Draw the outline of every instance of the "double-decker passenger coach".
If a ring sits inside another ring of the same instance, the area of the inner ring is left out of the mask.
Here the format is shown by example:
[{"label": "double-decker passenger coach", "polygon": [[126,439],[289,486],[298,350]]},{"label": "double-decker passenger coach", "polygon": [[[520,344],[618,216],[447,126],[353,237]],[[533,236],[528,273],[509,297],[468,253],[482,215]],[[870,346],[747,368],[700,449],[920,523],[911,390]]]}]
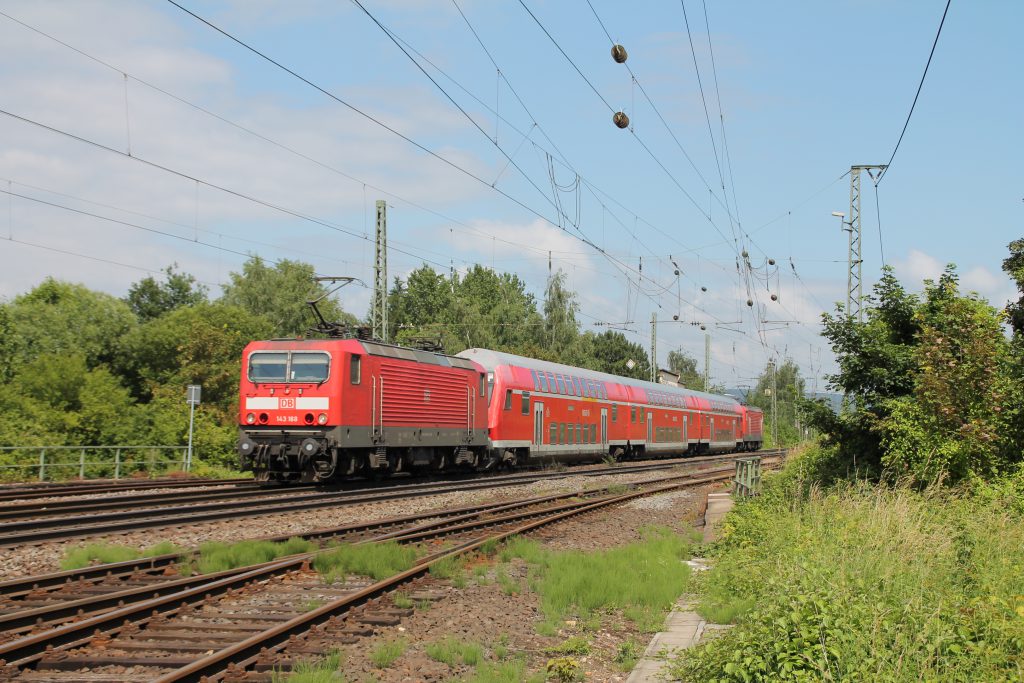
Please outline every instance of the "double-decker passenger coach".
[{"label": "double-decker passenger coach", "polygon": [[[487,372],[489,404],[488,417],[493,458],[514,466],[548,459],[566,462],[604,457],[631,458],[662,454],[713,453],[760,448],[760,410],[742,406],[734,398],[623,377],[484,349],[470,349],[457,354],[480,364]],[[748,440],[743,428],[756,421],[758,432]]]}]

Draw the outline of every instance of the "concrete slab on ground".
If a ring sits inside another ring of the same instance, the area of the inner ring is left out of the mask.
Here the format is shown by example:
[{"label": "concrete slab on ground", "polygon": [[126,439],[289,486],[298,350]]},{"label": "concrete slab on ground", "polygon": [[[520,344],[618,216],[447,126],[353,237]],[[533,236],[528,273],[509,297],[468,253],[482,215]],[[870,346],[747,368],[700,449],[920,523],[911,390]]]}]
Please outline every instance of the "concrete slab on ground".
[{"label": "concrete slab on ground", "polygon": [[704,543],[711,542],[717,539],[718,530],[722,519],[726,514],[734,505],[734,501],[731,494],[723,492],[721,493],[709,493],[705,516],[704,535]]},{"label": "concrete slab on ground", "polygon": [[[708,623],[694,611],[694,595],[683,595],[666,618],[663,630],[654,636],[625,683],[663,683],[668,679],[665,670],[667,659],[673,652],[691,647],[699,643],[707,633],[729,627]],[[714,541],[722,519],[735,503],[729,493],[710,493],[705,515],[704,542]],[[699,557],[686,563],[695,571],[707,569],[707,564]]]}]

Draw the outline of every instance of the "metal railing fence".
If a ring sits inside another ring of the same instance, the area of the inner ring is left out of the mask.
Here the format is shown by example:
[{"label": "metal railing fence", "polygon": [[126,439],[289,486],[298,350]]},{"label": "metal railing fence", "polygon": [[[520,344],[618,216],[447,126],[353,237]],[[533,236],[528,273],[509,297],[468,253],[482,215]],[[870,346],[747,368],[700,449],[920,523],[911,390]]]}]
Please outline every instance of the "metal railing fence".
[{"label": "metal railing fence", "polygon": [[[155,474],[186,468],[187,446],[15,446],[11,447],[0,447],[0,479],[19,479],[36,478],[40,481],[79,478],[111,478],[118,479],[140,472]],[[29,475],[18,477],[19,472]]]},{"label": "metal railing fence", "polygon": [[742,497],[756,496],[760,491],[761,485],[761,456],[737,458],[735,464],[735,474],[733,482],[733,493]]}]

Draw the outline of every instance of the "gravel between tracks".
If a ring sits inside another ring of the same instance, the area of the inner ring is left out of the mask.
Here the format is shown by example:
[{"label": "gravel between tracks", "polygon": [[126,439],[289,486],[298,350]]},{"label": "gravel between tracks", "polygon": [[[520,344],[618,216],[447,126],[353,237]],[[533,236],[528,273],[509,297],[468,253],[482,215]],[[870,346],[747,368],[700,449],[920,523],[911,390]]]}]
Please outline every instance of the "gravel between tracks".
[{"label": "gravel between tracks", "polygon": [[409,499],[335,508],[328,508],[206,523],[177,528],[168,528],[104,535],[6,550],[0,562],[0,580],[19,578],[28,575],[58,571],[60,560],[68,549],[94,542],[125,544],[141,549],[163,541],[169,541],[181,547],[190,548],[207,541],[234,541],[271,535],[293,534],[357,522],[463,506],[488,501],[512,500],[535,495],[584,489],[617,483],[621,484],[660,479],[678,470],[674,469],[656,473],[611,474],[595,477],[575,476],[569,472],[565,476],[517,486],[511,486],[472,492],[450,493]]},{"label": "gravel between tracks", "polygon": [[[469,578],[465,589],[442,585],[445,596],[425,609],[418,607],[412,616],[403,619],[400,625],[382,629],[373,637],[342,648],[344,673],[351,683],[433,683],[470,675],[473,668],[461,665],[450,667],[427,656],[425,648],[449,635],[462,642],[474,642],[482,645],[485,658],[493,661],[495,647],[505,647],[511,655],[526,656],[528,675],[543,671],[552,655],[544,650],[563,644],[570,637],[581,636],[592,646],[589,654],[573,657],[582,665],[587,681],[615,683],[625,681],[629,674],[614,661],[621,645],[632,640],[642,653],[652,634],[639,632],[635,625],[616,614],[605,615],[599,628],[588,630],[572,620],[564,623],[557,636],[540,636],[535,625],[542,620],[539,597],[526,589],[528,566],[515,559],[506,567],[507,575],[525,587],[520,593],[506,595],[495,582],[495,566],[491,566],[486,580]],[[669,527],[682,534],[690,533],[709,487],[649,497],[540,529],[530,535],[551,550],[598,551],[640,540],[642,528],[654,525]],[[375,649],[399,638],[407,644],[405,652],[388,668],[377,668],[370,659]]]}]

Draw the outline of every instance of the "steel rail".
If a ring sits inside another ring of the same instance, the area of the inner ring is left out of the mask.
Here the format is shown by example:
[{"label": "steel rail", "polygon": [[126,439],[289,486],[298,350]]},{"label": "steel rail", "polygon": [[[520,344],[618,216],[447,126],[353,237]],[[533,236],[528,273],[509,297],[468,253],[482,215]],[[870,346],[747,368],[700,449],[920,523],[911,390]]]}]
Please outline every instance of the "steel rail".
[{"label": "steel rail", "polygon": [[0,486],[0,501],[31,499],[72,495],[164,488],[172,489],[202,486],[223,486],[230,485],[244,487],[257,485],[252,478],[244,479],[176,479],[127,481],[121,484],[99,483],[87,483],[63,485],[42,485],[11,487]]},{"label": "steel rail", "polygon": [[[508,502],[480,504],[387,518],[315,530],[303,533],[262,536],[251,539],[257,541],[282,542],[296,537],[312,541],[319,541],[417,522],[423,519],[443,518],[427,527],[450,523],[457,519],[529,505],[537,505],[582,495],[589,496],[598,495],[607,490],[607,486],[578,491],[538,496]],[[196,549],[150,557],[118,562],[0,582],[0,596],[14,598],[49,588],[61,588],[76,583],[90,583],[104,579],[162,570],[179,562],[182,558],[194,553]],[[699,473],[703,475],[724,472],[725,468],[715,470],[703,470],[693,473],[682,473],[674,477],[634,482],[629,486],[641,486],[652,483],[689,478]],[[403,530],[389,533],[377,538],[397,537],[407,532]],[[0,614],[0,627],[4,624],[5,617]]]},{"label": "steel rail", "polygon": [[727,473],[719,476],[664,485],[643,491],[614,496],[536,519],[507,531],[501,531],[463,545],[443,555],[367,587],[357,592],[296,617],[286,622],[201,658],[189,665],[155,679],[155,683],[169,683],[198,682],[222,674],[230,665],[236,673],[255,664],[258,657],[283,649],[291,637],[305,633],[331,617],[345,613],[355,606],[394,590],[403,584],[426,574],[432,566],[447,559],[473,552],[490,542],[498,542],[569,518],[645,496],[685,487],[718,481],[729,477]]},{"label": "steel rail", "polygon": [[[267,505],[265,501],[243,501],[242,505],[225,502],[178,508],[172,507],[125,511],[91,516],[89,523],[83,524],[76,517],[52,520],[29,520],[0,524],[0,548],[22,545],[26,543],[153,528],[321,508],[371,503],[418,496],[477,490],[531,482],[540,479],[570,476],[583,476],[588,477],[656,470],[733,460],[738,456],[734,454],[713,459],[676,461],[634,467],[622,467],[569,473],[514,475],[510,478],[487,477],[469,482],[458,482],[454,484],[415,484],[376,492],[353,495],[348,491],[310,494],[297,499],[293,496],[287,503]],[[40,528],[41,523],[51,523],[50,528]],[[62,527],[55,526],[61,522],[74,524]]]},{"label": "steel rail", "polygon": [[[260,581],[280,573],[298,569],[315,553],[299,555],[266,563],[260,566],[230,570],[231,575],[198,585],[191,584],[188,580],[178,580],[180,590],[91,616],[85,615],[81,620],[0,645],[0,658],[15,666],[22,667],[34,664],[49,647],[74,647],[85,642],[94,631],[119,631],[126,624],[154,614],[172,610],[256,581]],[[583,501],[556,506],[558,520],[572,514],[684,486],[719,481],[729,477],[731,470],[723,469],[717,476],[697,478],[697,472],[677,477],[686,480],[670,484],[662,484],[638,493],[607,497],[597,502]],[[439,520],[407,532],[408,540],[421,540],[446,533],[438,527],[453,524],[448,520]],[[520,513],[505,516],[506,522],[543,515],[544,511],[528,510]],[[497,524],[495,519],[479,519],[475,524],[478,529]],[[153,592],[153,586],[130,590],[133,596]],[[457,531],[462,532],[473,528],[474,524],[457,524]],[[395,540],[402,540],[402,533],[386,537]],[[103,596],[104,603],[114,600],[116,596]],[[420,573],[433,564],[433,560],[419,566],[424,567]],[[417,573],[415,568],[402,574]],[[537,504],[530,501],[523,508]],[[497,507],[509,507],[515,504],[504,504]],[[566,497],[578,494],[560,495]]]}]

